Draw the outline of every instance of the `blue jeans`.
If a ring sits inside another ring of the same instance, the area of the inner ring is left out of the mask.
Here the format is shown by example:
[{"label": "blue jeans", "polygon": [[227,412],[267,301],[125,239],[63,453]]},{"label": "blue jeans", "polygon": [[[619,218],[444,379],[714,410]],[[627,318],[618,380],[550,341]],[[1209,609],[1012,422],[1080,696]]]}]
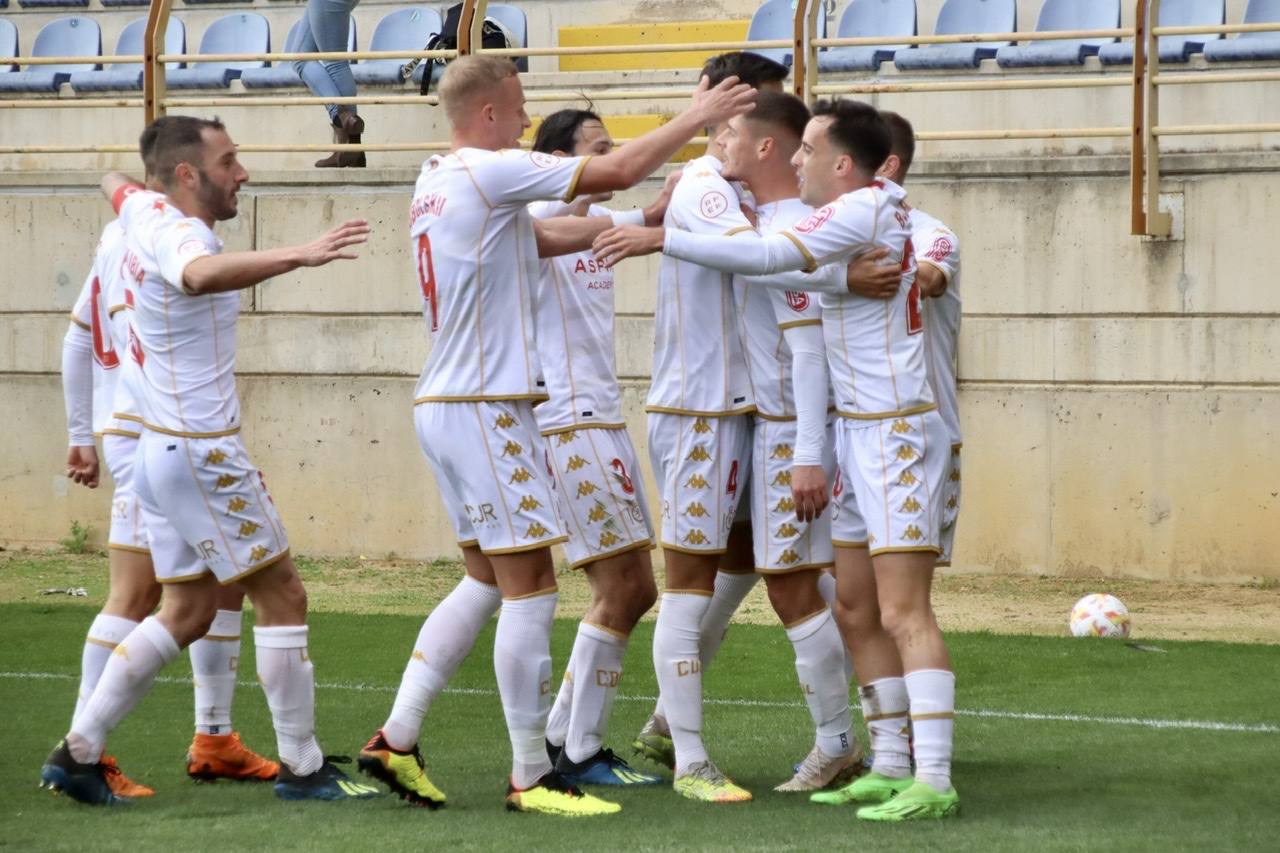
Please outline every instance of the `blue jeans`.
[{"label": "blue jeans", "polygon": [[[360,0],[308,0],[301,24],[285,46],[285,52],[339,52],[348,50],[349,16]],[[331,61],[296,61],[293,66],[303,81],[313,94],[319,97],[351,97],[357,95],[356,84],[347,60]],[[338,106],[331,104],[326,106],[332,121],[336,120]],[[352,114],[358,112],[354,104],[347,107]]]}]

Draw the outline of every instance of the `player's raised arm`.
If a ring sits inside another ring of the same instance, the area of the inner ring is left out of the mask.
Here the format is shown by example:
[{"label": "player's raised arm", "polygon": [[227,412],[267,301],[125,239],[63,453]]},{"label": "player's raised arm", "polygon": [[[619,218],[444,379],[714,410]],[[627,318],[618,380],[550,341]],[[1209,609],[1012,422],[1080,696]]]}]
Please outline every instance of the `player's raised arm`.
[{"label": "player's raised arm", "polygon": [[577,192],[588,194],[626,189],[638,183],[663,165],[686,143],[709,125],[714,125],[752,109],[756,95],[755,90],[732,76],[714,87],[708,87],[705,76],[694,93],[692,105],[669,122],[603,156],[594,157],[586,163],[577,184]]},{"label": "player's raised arm", "polygon": [[[194,295],[239,290],[302,267],[318,267],[336,260],[351,260],[359,256],[349,248],[367,242],[370,228],[366,220],[349,220],[306,244],[269,250],[200,255],[183,266],[181,276],[183,290]],[[176,252],[180,255],[184,249],[179,245]],[[201,251],[197,245],[192,251]]]},{"label": "player's raised arm", "polygon": [[645,208],[626,211],[615,211],[608,215],[600,215],[605,211],[592,210],[590,216],[578,215],[566,215],[534,220],[534,229],[540,258],[547,258],[589,250],[598,236],[609,229],[618,226],[643,224],[649,226],[661,224],[671,199],[672,193],[679,180],[679,172],[675,172],[665,180],[663,189],[655,200]]}]

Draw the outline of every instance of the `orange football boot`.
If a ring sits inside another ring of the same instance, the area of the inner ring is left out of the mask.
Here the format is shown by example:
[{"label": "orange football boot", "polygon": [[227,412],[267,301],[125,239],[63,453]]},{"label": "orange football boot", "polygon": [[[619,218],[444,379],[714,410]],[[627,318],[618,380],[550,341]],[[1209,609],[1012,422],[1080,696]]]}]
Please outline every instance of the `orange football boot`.
[{"label": "orange football boot", "polygon": [[243,744],[238,733],[233,732],[225,735],[196,734],[186,757],[188,775],[198,781],[214,781],[218,779],[261,781],[273,781],[279,772],[279,764],[256,753]]},{"label": "orange football boot", "polygon": [[107,785],[117,797],[136,798],[153,796],[156,792],[150,787],[132,780],[123,773],[118,766],[116,759],[112,756],[104,754],[101,758],[101,762],[104,767]]}]

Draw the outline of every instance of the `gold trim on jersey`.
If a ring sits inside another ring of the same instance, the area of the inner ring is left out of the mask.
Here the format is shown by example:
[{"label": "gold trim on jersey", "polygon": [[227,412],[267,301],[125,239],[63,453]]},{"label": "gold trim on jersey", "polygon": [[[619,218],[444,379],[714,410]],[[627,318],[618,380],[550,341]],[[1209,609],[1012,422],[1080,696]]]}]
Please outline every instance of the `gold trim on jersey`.
[{"label": "gold trim on jersey", "polygon": [[126,303],[122,303],[108,307],[108,316],[112,317],[120,311],[133,308],[134,307]]},{"label": "gold trim on jersey", "polygon": [[170,578],[156,578],[157,583],[164,584],[171,584],[191,582],[199,580],[211,572],[207,568],[196,574]]},{"label": "gold trim on jersey", "polygon": [[867,540],[858,541],[838,540],[833,538],[832,543],[833,547],[849,549],[867,549],[869,544]]},{"label": "gold trim on jersey", "polygon": [[212,432],[187,432],[168,429],[144,421],[142,422],[147,430],[157,433],[176,437],[204,439],[205,438],[218,438],[237,434],[241,431],[239,426],[225,430]]},{"label": "gold trim on jersey", "polygon": [[753,414],[756,410],[756,406],[752,404],[740,409],[713,412],[662,406],[652,406],[648,405],[644,408],[646,413],[655,413],[679,415],[694,417],[707,417],[711,418],[730,417],[747,414]]},{"label": "gold trim on jersey", "polygon": [[[728,548],[712,549],[693,549],[677,545],[672,545],[664,541],[660,541],[659,544],[662,549],[684,554],[697,555],[722,555],[728,552]],[[667,590],[670,591],[685,591],[683,590]]]},{"label": "gold trim on jersey", "polygon": [[241,573],[227,580],[218,580],[222,586],[227,586],[265,569],[281,561],[290,556],[290,549],[286,548],[284,551],[250,567]]},{"label": "gold trim on jersey", "polygon": [[540,435],[547,437],[587,429],[621,430],[626,429],[626,423],[584,422],[562,427],[557,427],[540,431]]},{"label": "gold trim on jersey", "polygon": [[473,547],[478,547],[478,539],[461,540],[456,543],[460,548]]},{"label": "gold trim on jersey", "polygon": [[117,412],[113,412],[112,417],[119,420],[123,420],[135,422],[141,424],[145,423],[140,416]]},{"label": "gold trim on jersey", "polygon": [[549,395],[530,392],[523,394],[468,395],[444,397],[440,396],[431,396],[416,398],[412,401],[414,406],[426,403],[435,403],[439,402],[450,403],[485,402],[545,401],[549,399]]},{"label": "gold trim on jersey", "polygon": [[73,314],[68,314],[69,318],[71,322],[86,331],[92,331],[91,326],[81,321]]},{"label": "gold trim on jersey", "polygon": [[567,191],[561,200],[566,204],[571,202],[577,197],[577,186],[581,176],[588,162],[592,159],[592,155],[586,155],[579,163],[572,176]]},{"label": "gold trim on jersey", "polygon": [[[760,575],[773,575],[790,574],[802,571],[819,570],[825,570],[834,566],[834,561],[817,563],[781,568],[764,568],[758,567],[754,569],[754,573]],[[815,610],[815,614],[811,614],[806,619],[817,614]]]},{"label": "gold trim on jersey", "polygon": [[510,601],[525,600],[554,594],[558,592],[557,586],[553,586],[545,588],[529,593],[513,596],[503,596],[503,601]]},{"label": "gold trim on jersey", "polygon": [[936,410],[938,407],[936,403],[931,403],[897,411],[878,413],[850,413],[837,408],[835,413],[840,417],[857,420],[879,420],[911,416]]},{"label": "gold trim on jersey", "polygon": [[683,594],[703,596],[709,598],[713,596],[713,591],[697,589],[671,588],[666,588],[663,593]]},{"label": "gold trim on jersey", "polygon": [[869,556],[872,557],[882,554],[891,553],[916,553],[929,552],[939,555],[943,552],[940,546],[926,545],[924,546],[905,546],[878,548],[869,551]]},{"label": "gold trim on jersey", "polygon": [[819,268],[815,258],[799,238],[794,234],[787,230],[778,232],[788,239],[799,249],[806,261],[806,265],[801,270],[806,273],[810,273],[814,272]]},{"label": "gold trim on jersey", "polygon": [[810,319],[806,319],[783,322],[778,324],[778,328],[781,332],[792,328],[815,325],[821,326],[823,321],[819,318],[814,318]]},{"label": "gold trim on jersey", "polygon": [[147,555],[150,556],[151,552],[149,548],[144,548],[135,546],[118,544],[108,542],[107,547],[110,550],[116,550]]},{"label": "gold trim on jersey", "polygon": [[797,415],[777,415],[765,413],[758,410],[754,413],[755,418],[770,422],[795,422],[797,419]]},{"label": "gold trim on jersey", "polygon": [[496,549],[490,549],[480,548],[481,552],[486,555],[504,555],[525,552],[549,547],[556,544],[560,544],[568,540],[568,536],[564,535],[558,536],[527,545]]},{"label": "gold trim on jersey", "polygon": [[788,630],[821,615],[825,612],[829,612],[830,608],[825,604],[821,608],[812,612],[789,623],[784,623],[784,629]]},{"label": "gold trim on jersey", "polygon": [[753,232],[757,230],[749,226],[737,226],[726,231],[722,236],[730,237],[740,233],[749,232]]},{"label": "gold trim on jersey", "polygon": [[651,538],[650,540],[633,542],[621,547],[585,558],[569,564],[568,569],[573,570],[582,569],[597,561],[614,557],[635,550],[654,550],[657,546]]},{"label": "gold trim on jersey", "polygon": [[108,428],[97,434],[98,436],[110,435],[114,435],[136,439],[140,438],[140,433],[112,428]]}]

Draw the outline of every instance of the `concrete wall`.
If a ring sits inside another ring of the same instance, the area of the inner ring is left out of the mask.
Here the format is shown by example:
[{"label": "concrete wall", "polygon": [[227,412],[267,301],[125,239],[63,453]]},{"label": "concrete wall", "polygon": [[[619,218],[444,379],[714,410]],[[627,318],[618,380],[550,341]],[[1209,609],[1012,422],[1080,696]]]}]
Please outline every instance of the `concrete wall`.
[{"label": "concrete wall", "polygon": [[[913,201],[952,224],[962,237],[965,259],[961,375],[965,438],[964,497],[956,564],[963,568],[1218,579],[1280,577],[1275,514],[1280,507],[1280,457],[1271,452],[1280,420],[1280,291],[1271,285],[1273,213],[1280,198],[1280,155],[1257,153],[1169,157],[1164,192],[1181,210],[1178,240],[1148,241],[1128,236],[1127,180],[1123,158],[1097,156],[920,163],[910,185]],[[298,550],[313,553],[433,556],[452,552],[452,537],[410,425],[412,386],[427,349],[403,231],[413,171],[369,170],[359,185],[333,186],[329,175],[263,172],[241,203],[242,217],[221,229],[230,250],[302,241],[337,218],[368,215],[377,230],[357,262],[283,277],[246,293],[239,366],[248,445],[265,474]],[[9,430],[0,446],[0,542],[54,542],[75,518],[105,528],[107,490],[89,493],[61,477],[66,440],[57,371],[66,317],[109,209],[95,197],[89,173],[0,175],[0,394]],[[618,273],[618,350],[633,437],[644,447],[642,403],[651,358],[654,261],[629,261]],[[653,193],[653,185],[619,198],[618,206],[641,202]]]}]

